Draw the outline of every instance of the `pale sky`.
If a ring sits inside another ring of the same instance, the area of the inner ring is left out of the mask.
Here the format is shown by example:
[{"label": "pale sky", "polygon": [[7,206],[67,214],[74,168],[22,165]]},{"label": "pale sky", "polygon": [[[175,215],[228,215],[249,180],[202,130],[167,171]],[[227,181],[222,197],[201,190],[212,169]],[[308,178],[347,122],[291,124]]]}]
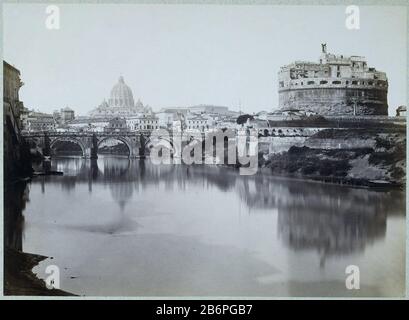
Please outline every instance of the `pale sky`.
[{"label": "pale sky", "polygon": [[6,61],[20,69],[22,80],[25,84],[19,92],[26,107],[48,112],[68,106],[74,109],[77,114],[84,115],[101,103],[104,98],[109,98],[110,90],[121,74],[133,91],[134,97],[158,110],[163,107],[184,107],[199,104],[225,105],[236,111],[240,100],[242,111],[253,113],[262,110],[270,111],[278,107],[277,76],[280,66],[299,60],[318,61],[321,50],[320,42],[327,42],[328,52],[346,55],[362,55],[366,57],[370,66],[387,73],[390,85],[388,94],[389,114],[394,114],[396,107],[402,104],[406,105],[406,29],[406,8],[395,6],[360,6],[360,30],[348,30],[345,26],[345,6],[284,6],[183,5],[60,5],[60,30],[48,30],[45,25],[46,5],[38,4],[4,4],[3,11],[4,30],[3,54]]}]

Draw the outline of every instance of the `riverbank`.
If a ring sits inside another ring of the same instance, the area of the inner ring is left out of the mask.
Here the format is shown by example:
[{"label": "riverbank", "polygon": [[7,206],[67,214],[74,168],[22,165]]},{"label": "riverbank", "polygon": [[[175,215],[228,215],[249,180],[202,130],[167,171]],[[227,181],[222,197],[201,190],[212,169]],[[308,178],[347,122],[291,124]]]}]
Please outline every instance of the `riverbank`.
[{"label": "riverbank", "polygon": [[4,257],[5,264],[4,265],[4,295],[21,296],[74,296],[74,294],[58,289],[48,289],[44,281],[38,278],[31,270],[40,262],[46,259],[47,257],[35,254],[26,253],[10,248],[5,248]]},{"label": "riverbank", "polygon": [[[392,133],[376,132],[366,133],[359,130],[335,130],[329,129],[318,133],[310,138],[304,146],[292,146],[287,152],[271,153],[266,156],[260,155],[258,164],[274,175],[282,175],[317,181],[374,188],[394,187],[403,188],[406,182],[406,135],[402,133]],[[328,145],[328,137],[337,142]]]}]

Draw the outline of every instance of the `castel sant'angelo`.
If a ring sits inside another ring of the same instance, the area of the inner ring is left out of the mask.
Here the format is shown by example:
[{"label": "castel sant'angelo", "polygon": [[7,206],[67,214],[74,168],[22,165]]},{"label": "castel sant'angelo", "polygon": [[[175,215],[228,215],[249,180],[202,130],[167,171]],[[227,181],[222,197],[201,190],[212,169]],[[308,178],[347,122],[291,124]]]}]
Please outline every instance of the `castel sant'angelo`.
[{"label": "castel sant'angelo", "polygon": [[294,109],[305,112],[310,112],[322,115],[342,116],[347,115],[388,115],[387,97],[388,81],[385,73],[368,66],[365,58],[361,56],[351,56],[335,55],[327,52],[326,44],[322,44],[322,52],[319,63],[300,61],[281,67],[278,77],[279,81],[279,105],[281,110]]}]

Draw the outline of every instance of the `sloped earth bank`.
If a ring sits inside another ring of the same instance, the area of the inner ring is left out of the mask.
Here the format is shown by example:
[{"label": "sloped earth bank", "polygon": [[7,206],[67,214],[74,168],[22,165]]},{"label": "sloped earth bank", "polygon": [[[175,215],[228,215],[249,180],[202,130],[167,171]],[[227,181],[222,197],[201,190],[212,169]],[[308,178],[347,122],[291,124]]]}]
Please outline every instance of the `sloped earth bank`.
[{"label": "sloped earth bank", "polygon": [[[371,181],[383,181],[395,186],[404,186],[406,178],[406,135],[403,130],[397,131],[373,130],[351,129],[345,130],[327,129],[317,133],[307,140],[304,146],[300,147],[293,146],[285,152],[270,154],[259,157],[261,167],[269,168],[273,174],[294,176],[325,181],[367,186],[371,185]],[[337,142],[331,146],[327,142],[332,140]],[[305,145],[315,146],[310,147]]]},{"label": "sloped earth bank", "polygon": [[73,294],[57,289],[48,289],[44,281],[36,277],[36,276],[32,271],[33,267],[43,260],[47,258],[47,257],[39,255],[22,252],[11,248],[5,248],[4,293],[5,295],[24,296],[72,296]]}]

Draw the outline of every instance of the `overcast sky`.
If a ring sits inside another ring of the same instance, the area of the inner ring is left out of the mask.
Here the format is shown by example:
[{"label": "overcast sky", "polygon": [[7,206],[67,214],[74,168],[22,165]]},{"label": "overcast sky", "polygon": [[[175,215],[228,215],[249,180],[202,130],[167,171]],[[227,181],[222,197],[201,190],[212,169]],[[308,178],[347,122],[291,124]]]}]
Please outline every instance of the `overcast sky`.
[{"label": "overcast sky", "polygon": [[295,60],[318,61],[321,49],[320,43],[327,42],[328,52],[347,55],[362,55],[367,57],[369,65],[386,72],[389,79],[389,113],[393,114],[397,106],[406,103],[406,7],[376,7],[360,6],[361,30],[348,30],[345,26],[345,6],[286,6],[172,5],[60,5],[60,30],[49,30],[45,27],[46,5],[4,4],[4,59],[19,68],[24,85],[21,90],[21,99],[27,107],[49,112],[67,106],[73,108],[77,114],[85,114],[109,97],[110,91],[120,75],[124,76],[125,82],[132,88],[135,100],[139,98],[155,110],[165,107],[204,104],[225,105],[236,111],[240,100],[243,111],[252,112],[263,110],[270,111],[278,107],[277,74],[280,67]]}]

